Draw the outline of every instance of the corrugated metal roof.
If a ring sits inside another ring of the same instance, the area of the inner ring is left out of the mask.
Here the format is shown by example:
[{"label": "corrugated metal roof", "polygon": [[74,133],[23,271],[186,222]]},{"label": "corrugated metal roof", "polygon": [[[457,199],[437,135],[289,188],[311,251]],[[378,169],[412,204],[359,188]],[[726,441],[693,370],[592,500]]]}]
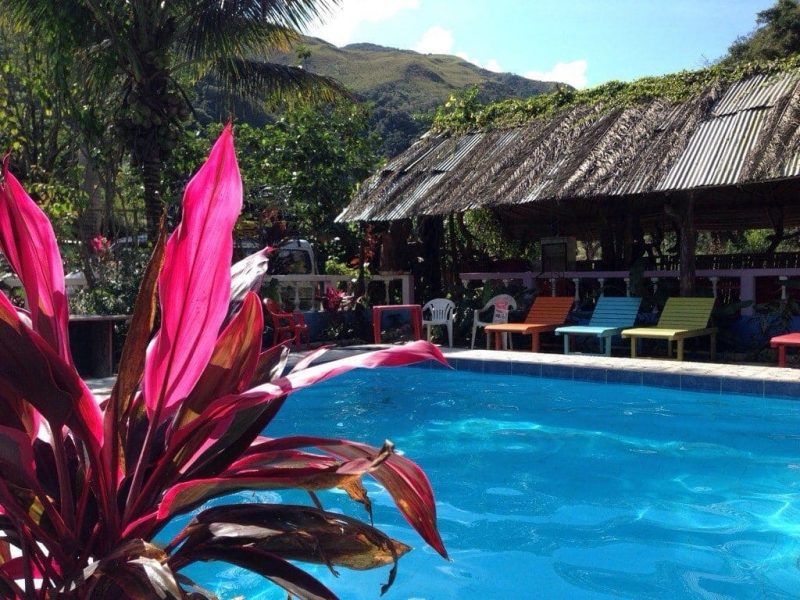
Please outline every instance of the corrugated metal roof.
[{"label": "corrugated metal roof", "polygon": [[[418,157],[408,164],[404,165],[401,162],[391,170],[399,170],[404,173],[411,171],[424,160],[430,156],[434,152],[443,144],[447,141],[447,136],[437,136],[431,140],[430,147],[425,152],[421,153]],[[389,168],[388,166],[384,170],[388,172]],[[404,155],[401,154],[399,158],[400,158]]]},{"label": "corrugated metal roof", "polygon": [[430,168],[434,171],[446,172],[453,170],[478,144],[484,137],[484,133],[473,133],[465,135],[458,140],[452,153]]},{"label": "corrugated metal roof", "polygon": [[756,75],[747,79],[734,83],[717,103],[711,112],[714,117],[726,115],[749,109],[772,107],[782,97],[788,94],[797,83],[798,77],[796,73],[779,73],[768,75]]},{"label": "corrugated metal roof", "polygon": [[797,152],[792,156],[783,164],[780,172],[782,177],[795,177],[800,175],[800,152]]},{"label": "corrugated metal roof", "polygon": [[711,119],[702,123],[692,136],[686,148],[676,163],[657,187],[659,191],[674,190],[705,186],[733,184],[737,182],[748,154],[755,145],[764,122],[768,114],[766,109],[748,110]]},{"label": "corrugated metal roof", "polygon": [[404,218],[406,214],[407,209],[416,205],[427,197],[428,192],[447,174],[440,172],[438,173],[430,173],[418,186],[403,197],[401,201],[393,206],[385,215],[381,215],[380,220],[391,220]]}]

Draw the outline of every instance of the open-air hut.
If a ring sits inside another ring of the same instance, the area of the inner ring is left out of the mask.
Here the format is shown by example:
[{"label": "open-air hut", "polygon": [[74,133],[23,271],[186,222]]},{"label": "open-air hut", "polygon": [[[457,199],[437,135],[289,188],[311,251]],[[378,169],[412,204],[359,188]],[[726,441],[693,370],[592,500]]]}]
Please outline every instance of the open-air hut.
[{"label": "open-air hut", "polygon": [[474,111],[474,118],[449,127],[436,127],[364,183],[338,221],[387,221],[427,215],[443,215],[483,207],[492,207],[508,234],[531,239],[561,234],[600,240],[610,266],[620,267],[629,257],[636,232],[657,230],[667,221],[679,232],[681,291],[692,291],[695,272],[695,232],[771,228],[780,236],[785,228],[800,225],[800,57],[777,62],[731,68],[716,67],[623,84],[615,82],[583,92],[562,91],[545,98],[506,102]]}]

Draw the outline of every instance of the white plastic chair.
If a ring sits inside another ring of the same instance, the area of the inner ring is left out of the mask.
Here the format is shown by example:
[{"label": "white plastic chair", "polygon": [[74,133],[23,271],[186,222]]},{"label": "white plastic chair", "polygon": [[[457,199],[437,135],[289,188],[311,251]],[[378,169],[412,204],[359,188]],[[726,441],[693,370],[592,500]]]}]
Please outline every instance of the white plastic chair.
[{"label": "white plastic chair", "polygon": [[[489,324],[496,323],[499,321],[482,321],[479,314],[485,312],[491,307],[495,307],[499,303],[507,303],[507,310],[515,310],[517,306],[515,299],[511,296],[507,294],[499,294],[490,299],[483,308],[474,310],[474,315],[473,319],[471,348],[474,349],[475,343],[476,331],[478,327],[484,327]],[[503,333],[503,349],[510,348],[510,340],[507,333]],[[490,343],[489,336],[486,336],[486,346],[489,350]]]},{"label": "white plastic chair", "polygon": [[[445,298],[438,298],[429,301],[422,307],[423,319],[422,323],[427,328],[427,340],[431,341],[431,327],[437,325],[444,325],[447,327],[449,347],[453,348],[453,326],[455,315],[455,303]],[[426,320],[425,315],[430,313],[430,318]]]}]

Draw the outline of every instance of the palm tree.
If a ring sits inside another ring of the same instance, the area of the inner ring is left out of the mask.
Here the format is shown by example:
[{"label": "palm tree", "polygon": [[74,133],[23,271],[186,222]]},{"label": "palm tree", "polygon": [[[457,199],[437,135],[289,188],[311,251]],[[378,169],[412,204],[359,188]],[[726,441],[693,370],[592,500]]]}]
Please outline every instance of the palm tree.
[{"label": "palm tree", "polygon": [[148,229],[153,240],[163,208],[161,190],[164,165],[179,137],[180,126],[191,116],[191,104],[181,82],[194,83],[205,77],[212,77],[226,93],[250,99],[295,96],[311,99],[328,100],[341,93],[341,88],[331,79],[309,73],[301,68],[262,61],[272,51],[288,47],[297,37],[296,31],[329,11],[339,0],[86,0],[4,0],[0,19],[18,26],[26,27],[42,35],[55,51],[73,57],[81,81],[72,80],[71,84],[95,86],[115,99],[114,131],[128,150],[133,164],[141,172]]}]

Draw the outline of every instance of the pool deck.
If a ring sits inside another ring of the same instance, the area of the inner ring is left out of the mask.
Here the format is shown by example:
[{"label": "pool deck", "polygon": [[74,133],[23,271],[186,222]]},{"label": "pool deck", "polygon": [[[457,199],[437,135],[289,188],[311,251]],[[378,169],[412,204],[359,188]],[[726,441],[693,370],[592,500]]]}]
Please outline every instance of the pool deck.
[{"label": "pool deck", "polygon": [[[440,347],[452,367],[457,370],[467,370],[488,373],[545,377],[602,383],[621,383],[717,393],[790,398],[800,400],[800,370],[766,365],[726,364],[641,358],[609,357],[603,355],[539,353],[516,351],[475,350]],[[369,344],[331,349],[320,358],[321,363],[370,351],[392,347],[388,345]],[[99,396],[108,396],[116,378],[87,380],[90,389]],[[305,353],[291,353],[289,365],[295,364]],[[435,364],[429,361],[428,366]]]}]

